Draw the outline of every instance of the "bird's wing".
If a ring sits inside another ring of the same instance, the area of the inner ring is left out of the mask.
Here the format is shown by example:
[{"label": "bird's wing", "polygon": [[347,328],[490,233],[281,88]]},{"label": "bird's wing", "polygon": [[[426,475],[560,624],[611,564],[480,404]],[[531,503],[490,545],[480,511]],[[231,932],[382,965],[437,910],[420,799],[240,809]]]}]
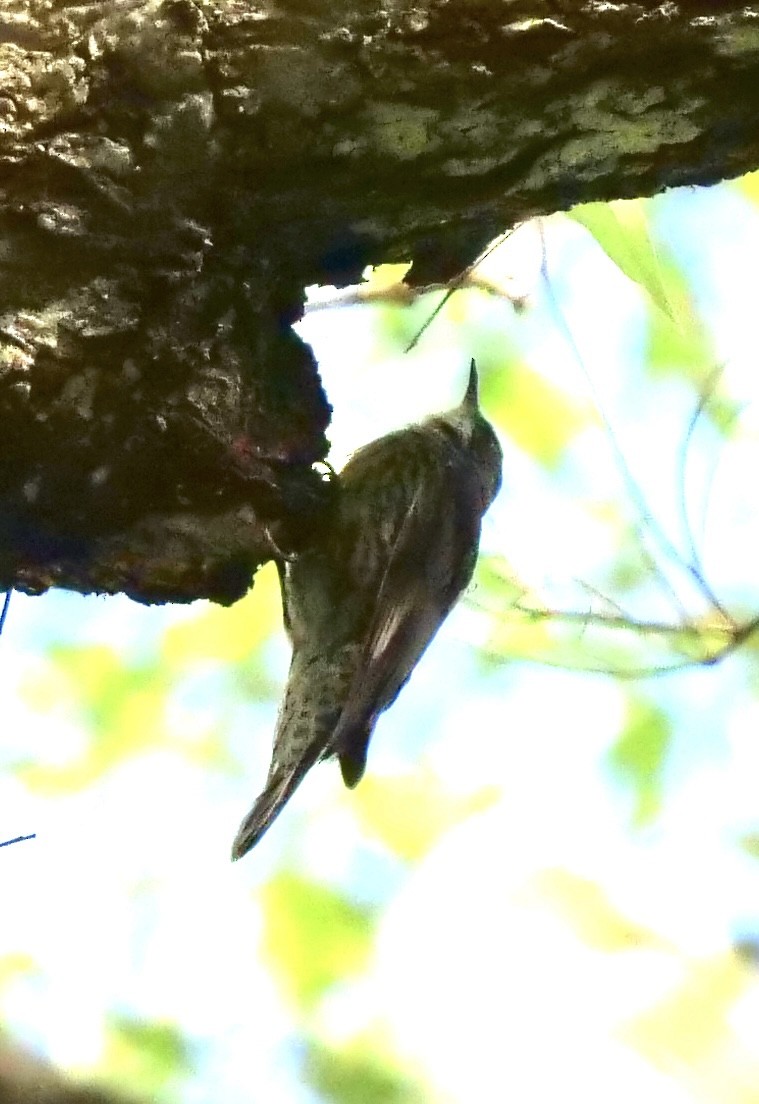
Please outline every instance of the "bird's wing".
[{"label": "bird's wing", "polygon": [[283,560],[277,557],[275,561],[278,574],[282,606],[283,625],[289,640],[292,642],[292,622],[289,605],[287,576],[288,570],[288,564]]},{"label": "bird's wing", "polygon": [[368,743],[377,716],[394,701],[455,601],[471,577],[475,561],[479,519],[470,517],[449,499],[442,510],[436,496],[430,496],[419,487],[397,529],[377,596],[372,617],[360,660],[331,740],[332,751],[338,755],[344,780],[348,786],[355,786],[363,774]]}]

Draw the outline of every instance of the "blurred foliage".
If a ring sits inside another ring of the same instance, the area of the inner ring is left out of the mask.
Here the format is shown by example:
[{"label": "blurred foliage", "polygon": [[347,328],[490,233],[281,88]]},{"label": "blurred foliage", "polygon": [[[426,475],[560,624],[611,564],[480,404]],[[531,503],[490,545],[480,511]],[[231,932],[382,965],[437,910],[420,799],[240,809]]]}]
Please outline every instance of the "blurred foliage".
[{"label": "blurred foliage", "polygon": [[754,858],[759,859],[759,831],[745,834],[739,841],[741,846],[746,852]]},{"label": "blurred foliage", "polygon": [[[177,671],[184,671],[188,665],[196,665],[205,660],[224,665],[233,664],[251,666],[250,661],[280,624],[280,600],[276,569],[273,563],[269,563],[256,574],[254,587],[247,597],[230,608],[205,604],[202,612],[192,618],[169,627],[163,636],[161,644],[162,663]],[[261,683],[262,697],[272,692],[271,683]],[[248,683],[248,692],[253,690]]]},{"label": "blurred foliage", "polygon": [[681,281],[672,279],[672,269],[665,271],[661,259],[661,246],[657,243],[650,213],[650,204],[641,199],[614,201],[610,203],[592,203],[574,208],[568,216],[586,228],[618,268],[631,280],[642,288],[650,298],[653,305],[680,329],[687,329],[691,319],[687,296],[683,295]]},{"label": "blurred foliage", "polygon": [[[506,657],[517,657],[580,672],[597,673],[632,679],[678,671],[694,665],[711,663],[730,645],[737,630],[731,623],[726,623],[718,612],[707,621],[641,621],[601,594],[587,593],[581,596],[583,604],[571,610],[561,610],[543,604],[539,594],[522,590],[507,566],[498,557],[486,558],[479,579],[478,606],[489,615],[489,634],[487,648],[491,665],[496,667]],[[640,584],[645,565],[628,561],[623,585],[634,591]]]},{"label": "blurred foliage", "polygon": [[[68,697],[70,710],[77,714],[82,728],[90,734],[89,743],[74,760],[62,766],[52,767],[37,763],[19,764],[18,775],[31,790],[46,794],[65,793],[88,785],[122,761],[154,746],[161,730],[161,723],[166,697],[172,682],[169,671],[153,659],[127,664],[116,648],[96,645],[70,648],[53,646],[48,654],[51,673],[58,690],[56,709]],[[24,689],[28,699],[38,705],[45,696],[50,700],[50,689],[36,679]]]},{"label": "blurred foliage", "polygon": [[389,779],[370,775],[364,780],[356,796],[358,821],[368,838],[379,840],[395,856],[407,862],[419,862],[436,844],[449,829],[474,814],[484,811],[499,798],[498,788],[485,786],[477,792],[461,796],[446,792],[433,772],[421,769],[412,776]]},{"label": "blurred foliage", "polygon": [[26,977],[34,973],[36,966],[34,959],[30,954],[21,952],[12,952],[0,956],[0,992],[19,977]]},{"label": "blurred foliage", "polygon": [[107,1083],[116,1088],[120,1085],[128,1085],[131,1093],[157,1101],[175,1099],[178,1088],[192,1070],[191,1054],[179,1028],[172,1024],[151,1023],[124,1015],[110,1014],[108,1020],[103,1065],[107,1073]]},{"label": "blurred foliage", "polygon": [[307,1080],[320,1094],[323,1099],[340,1104],[432,1104],[429,1088],[418,1085],[396,1068],[391,1055],[383,1054],[373,1057],[365,1047],[359,1047],[357,1053],[350,1049],[338,1051],[312,1041],[308,1049],[304,1069]]},{"label": "blurred foliage", "polygon": [[744,176],[733,182],[731,186],[744,195],[754,207],[759,207],[759,171],[755,171]]},{"label": "blurred foliage", "polygon": [[632,820],[636,827],[642,827],[655,818],[661,806],[663,788],[662,784],[667,752],[673,737],[671,721],[661,707],[636,695],[630,694],[627,701],[628,711],[626,722],[609,756],[610,766],[630,784],[635,794],[635,806]]},{"label": "blurred foliage", "polygon": [[571,930],[586,944],[605,953],[615,953],[635,948],[662,947],[665,943],[654,931],[632,921],[613,905],[599,885],[570,871],[552,868],[540,871],[527,887],[523,896],[531,897],[558,914]]},{"label": "blurred foliage", "polygon": [[670,291],[671,298],[679,304],[675,317],[658,310],[651,311],[647,317],[645,365],[653,380],[671,375],[680,378],[687,376],[698,389],[717,363],[712,339],[693,302],[691,290],[685,274],[674,259],[669,256],[660,265],[659,274],[663,283]]},{"label": "blurred foliage", "polygon": [[[694,505],[688,498],[690,464],[714,468],[745,429],[744,402],[718,358],[716,336],[699,312],[693,283],[666,238],[661,202],[645,200],[586,207],[539,224],[535,286],[516,296],[508,270],[499,283],[495,253],[487,255],[487,278],[473,269],[457,290],[437,288],[422,297],[400,284],[405,266],[376,269],[359,297],[377,357],[400,357],[409,344],[475,357],[482,368],[482,403],[503,437],[507,455],[502,515],[485,523],[492,552],[482,556],[463,620],[490,687],[508,687],[503,674],[527,663],[605,675],[624,682],[624,706],[617,715],[587,720],[607,728],[600,768],[629,802],[631,839],[656,831],[667,809],[672,765],[687,730],[653,677],[643,690],[636,680],[687,668],[706,669],[734,652],[752,656],[759,645],[751,631],[759,596],[739,580],[740,603],[722,602],[702,560],[699,539],[708,526],[691,524],[691,515],[709,515],[708,477]],[[466,901],[470,889],[444,877],[445,895],[409,951],[408,973],[428,954],[436,961],[436,987],[427,995],[436,1012],[462,1014],[448,979],[508,899],[498,943],[508,952],[535,933],[539,965],[524,1002],[547,1013],[558,988],[542,958],[557,924],[579,966],[569,997],[580,1006],[591,967],[633,963],[618,985],[626,1011],[612,1034],[686,1087],[687,1099],[712,1104],[758,1104],[756,1054],[734,1040],[729,1021],[737,1002],[756,991],[756,971],[736,952],[686,954],[648,918],[639,918],[597,874],[548,863],[527,871],[519,867],[522,825],[495,819],[504,782],[491,780],[488,756],[504,755],[502,747],[478,744],[477,712],[460,748],[482,771],[445,776],[431,753],[403,772],[368,775],[350,798],[352,842],[336,831],[334,866],[313,864],[314,838],[304,829],[297,849],[257,851],[244,868],[253,885],[226,907],[245,911],[235,965],[263,964],[273,988],[249,993],[252,1041],[256,1040],[255,1016],[275,1018],[275,995],[281,995],[301,1046],[288,1063],[319,1099],[340,1104],[409,1104],[454,1098],[431,1083],[435,1070],[419,1069],[379,1014],[359,1005],[355,1021],[334,1030],[346,992],[376,995],[383,951],[378,948],[403,875],[405,891],[434,867],[451,843],[479,820],[511,835],[495,839],[496,862],[469,857],[483,901]],[[61,797],[98,784],[107,774],[158,749],[207,769],[210,781],[240,782],[240,755],[230,734],[241,711],[253,705],[273,706],[281,687],[269,668],[269,647],[281,623],[276,572],[260,571],[250,596],[229,610],[201,605],[138,646],[56,640],[22,677],[22,693],[30,713],[43,716],[62,745],[44,757],[16,751],[16,781],[30,794]],[[98,1070],[150,1100],[195,1100],[189,1085],[202,1050],[182,1023],[110,1010]],[[568,271],[549,269],[545,254],[551,234],[574,235],[577,253],[602,253],[609,281],[621,272],[643,305],[625,387],[615,367],[579,341],[567,300],[580,296]],[[0,1008],[14,1008],[20,990],[43,976],[45,966],[26,950],[10,950],[0,958]],[[207,978],[237,933],[233,916],[187,949],[186,971]],[[158,923],[165,908],[179,944],[203,902],[182,888],[168,906],[156,889]],[[210,677],[213,690],[189,736],[173,717],[179,701]],[[562,840],[568,814],[546,803],[546,836]],[[750,826],[736,839],[745,856],[759,857],[759,833]],[[564,782],[549,755],[539,789],[559,792]],[[665,441],[671,461],[646,470],[656,433]],[[449,917],[468,903],[476,920],[450,936]],[[528,730],[509,736],[508,770],[530,741]],[[747,201],[759,206],[759,175],[736,184]],[[473,1040],[492,1009],[467,1005]],[[548,1030],[539,1047],[550,1065],[553,1040]],[[565,718],[575,734],[586,718]],[[635,976],[643,955],[651,972]],[[536,791],[531,804],[543,808],[544,794]],[[270,732],[253,737],[267,747]]]},{"label": "blurred foliage", "polygon": [[262,945],[267,959],[296,1007],[303,1012],[311,1011],[330,988],[362,971],[370,955],[374,920],[371,910],[351,902],[345,893],[291,872],[280,871],[262,888],[261,899],[265,923]]},{"label": "blurred foliage", "polygon": [[728,953],[687,964],[680,981],[662,1001],[630,1020],[623,1030],[623,1036],[636,1050],[650,1058],[652,1062],[680,1070],[686,1083],[697,1095],[693,1099],[714,1099],[746,1104],[755,1104],[759,1097],[759,1054],[756,1049],[737,1041],[730,1027],[731,1008],[756,982],[756,971],[745,964],[737,954]]},{"label": "blurred foliage", "polygon": [[555,469],[560,462],[567,447],[588,423],[588,410],[573,397],[563,393],[526,364],[500,363],[497,374],[492,373],[499,383],[489,386],[488,395],[495,408],[501,412],[499,427],[513,442],[546,468]]},{"label": "blurred foliage", "polygon": [[165,716],[172,696],[201,671],[215,668],[225,688],[218,701],[223,715],[244,699],[274,697],[277,687],[267,675],[262,660],[262,646],[271,638],[280,615],[276,571],[272,565],[258,573],[255,587],[246,598],[230,609],[205,605],[194,617],[169,626],[149,652],[130,655],[117,645],[52,643],[42,661],[42,668],[31,673],[20,689],[31,709],[76,717],[80,730],[87,734],[87,742],[64,763],[18,762],[17,774],[31,790],[43,794],[69,793],[90,784],[126,760],[163,745],[198,763],[226,770],[231,769],[221,718],[189,742],[168,729]]}]

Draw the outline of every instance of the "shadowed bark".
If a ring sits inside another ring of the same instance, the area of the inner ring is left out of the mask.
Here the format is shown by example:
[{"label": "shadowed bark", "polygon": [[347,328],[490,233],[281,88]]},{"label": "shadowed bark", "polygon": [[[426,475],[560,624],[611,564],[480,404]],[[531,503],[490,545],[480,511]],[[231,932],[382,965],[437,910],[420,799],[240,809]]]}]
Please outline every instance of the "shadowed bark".
[{"label": "shadowed bark", "polygon": [[37,1056],[9,1042],[3,1035],[0,1039],[0,1099],[5,1104],[139,1104],[138,1099],[117,1094],[103,1087],[70,1081],[64,1077],[51,1065]]},{"label": "shadowed bark", "polygon": [[455,276],[487,241],[516,221],[590,200],[649,194],[677,184],[707,183],[751,169],[759,162],[759,21],[739,4],[426,0],[413,4],[148,0],[68,3],[64,0],[4,0],[0,15],[0,584],[36,592],[50,585],[129,594],[141,600],[237,599],[273,549],[298,550],[325,514],[335,485],[312,466],[327,455],[329,408],[310,349],[289,328],[301,313],[305,285],[356,281],[365,264],[414,258],[411,280],[422,283]]}]

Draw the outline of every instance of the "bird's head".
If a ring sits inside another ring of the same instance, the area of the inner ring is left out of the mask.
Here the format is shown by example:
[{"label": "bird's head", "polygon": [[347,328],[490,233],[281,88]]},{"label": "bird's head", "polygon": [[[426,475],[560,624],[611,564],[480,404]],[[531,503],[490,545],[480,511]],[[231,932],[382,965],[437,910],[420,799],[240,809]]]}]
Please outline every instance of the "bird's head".
[{"label": "bird's head", "polygon": [[487,509],[500,489],[502,477],[502,450],[492,425],[484,418],[480,410],[478,395],[478,375],[474,359],[472,359],[467,387],[461,403],[441,417],[441,421],[455,433],[462,445],[473,457],[482,481],[483,495],[483,509]]}]

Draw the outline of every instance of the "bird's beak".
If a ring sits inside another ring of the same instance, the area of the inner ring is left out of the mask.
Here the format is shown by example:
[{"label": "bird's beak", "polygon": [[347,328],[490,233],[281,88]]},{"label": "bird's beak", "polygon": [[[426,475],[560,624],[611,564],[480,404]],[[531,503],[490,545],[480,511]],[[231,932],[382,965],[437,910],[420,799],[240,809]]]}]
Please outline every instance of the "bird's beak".
[{"label": "bird's beak", "polygon": [[479,410],[478,395],[478,375],[475,360],[471,359],[469,378],[467,388],[462,402],[462,406]]}]

